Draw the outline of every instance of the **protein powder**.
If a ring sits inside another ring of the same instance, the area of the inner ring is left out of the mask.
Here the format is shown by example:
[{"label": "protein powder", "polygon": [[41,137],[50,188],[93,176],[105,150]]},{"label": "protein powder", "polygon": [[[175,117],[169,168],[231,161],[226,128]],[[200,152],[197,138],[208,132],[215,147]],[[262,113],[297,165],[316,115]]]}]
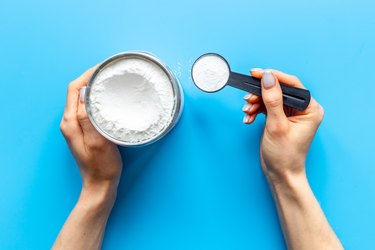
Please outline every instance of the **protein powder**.
[{"label": "protein powder", "polygon": [[226,61],[216,54],[209,53],[204,55],[197,59],[193,66],[192,75],[194,83],[202,90],[208,92],[213,92],[223,88],[226,84],[229,78],[230,74],[230,70]]},{"label": "protein powder", "polygon": [[147,53],[139,52],[132,53],[124,53],[109,59],[101,65],[90,80],[88,96],[89,116],[93,123],[102,134],[108,138],[121,145],[140,145],[155,141],[159,137],[169,131],[177,121],[182,108],[182,95],[180,86],[177,81],[167,67],[160,63],[157,58]]}]

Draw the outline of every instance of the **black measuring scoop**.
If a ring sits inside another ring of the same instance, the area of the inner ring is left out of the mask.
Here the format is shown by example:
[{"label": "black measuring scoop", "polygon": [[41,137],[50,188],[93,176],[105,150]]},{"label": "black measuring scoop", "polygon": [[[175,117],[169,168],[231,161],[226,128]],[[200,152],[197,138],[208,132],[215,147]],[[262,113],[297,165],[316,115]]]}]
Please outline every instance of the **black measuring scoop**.
[{"label": "black measuring scoop", "polygon": [[[238,73],[231,71],[228,63],[225,58],[218,54],[214,53],[207,53],[199,57],[193,64],[191,73],[194,84],[201,90],[209,93],[216,92],[222,89],[227,85],[249,92],[258,96],[261,96],[261,80],[251,76]],[[283,104],[298,110],[304,110],[308,107],[311,98],[310,91],[305,89],[290,86],[281,83],[280,85],[283,93]]]}]

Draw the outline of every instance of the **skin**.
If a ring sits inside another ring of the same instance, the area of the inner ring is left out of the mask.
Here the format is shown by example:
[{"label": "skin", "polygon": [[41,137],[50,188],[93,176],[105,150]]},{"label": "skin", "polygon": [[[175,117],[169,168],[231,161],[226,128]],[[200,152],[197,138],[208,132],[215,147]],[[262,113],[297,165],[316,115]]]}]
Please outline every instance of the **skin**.
[{"label": "skin", "polygon": [[77,203],[67,219],[54,244],[53,249],[100,249],[102,242],[107,220],[114,204],[116,198],[116,194],[122,168],[122,160],[117,146],[112,143],[99,134],[88,119],[84,104],[79,98],[79,92],[80,88],[86,85],[94,69],[92,68],[86,72],[81,76],[69,84],[65,110],[60,126],[60,128],[77,163],[82,177],[82,188],[80,196]]},{"label": "skin", "polygon": [[[296,77],[272,70],[275,83],[273,87],[266,88],[262,85],[262,97],[251,95],[244,96],[247,103],[244,107],[245,116],[244,122],[248,124],[253,123],[259,113],[265,113],[267,117],[260,148],[261,162],[262,168],[268,181],[274,197],[287,245],[289,249],[343,249],[340,242],[329,225],[307,181],[305,169],[305,159],[312,140],[323,118],[324,110],[313,98],[305,111],[298,111],[283,107],[279,81],[292,86],[304,87]],[[86,85],[94,69],[90,69],[81,76],[69,84],[65,111],[60,127],[63,134],[79,168],[82,178],[82,190],[76,205],[70,214],[53,245],[53,249],[100,249],[107,221],[114,204],[122,168],[122,160],[117,146],[107,140],[97,132],[88,119],[84,103],[79,97],[79,90]],[[250,72],[254,76],[261,79],[265,71],[261,69],[255,69]]]},{"label": "skin", "polygon": [[[253,123],[260,112],[267,115],[266,123],[261,141],[260,151],[261,165],[267,179],[275,201],[288,249],[344,249],[328,222],[311,189],[306,176],[305,162],[308,150],[324,115],[324,110],[313,98],[305,111],[298,111],[291,108],[284,107],[282,101],[282,94],[279,82],[296,87],[305,88],[297,77],[274,70],[253,69],[250,73],[257,78],[262,78],[262,97],[251,95],[244,96],[247,103],[243,109],[245,113],[244,121],[247,125]],[[263,76],[265,72],[273,78],[275,84],[271,87],[265,87],[265,81]]]}]

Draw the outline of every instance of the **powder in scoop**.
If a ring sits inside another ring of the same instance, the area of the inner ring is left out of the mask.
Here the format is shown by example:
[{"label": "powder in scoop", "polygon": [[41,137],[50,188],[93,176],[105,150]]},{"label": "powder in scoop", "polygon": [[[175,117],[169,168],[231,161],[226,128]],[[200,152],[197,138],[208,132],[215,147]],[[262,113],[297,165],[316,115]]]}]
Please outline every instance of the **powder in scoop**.
[{"label": "powder in scoop", "polygon": [[213,92],[219,90],[224,87],[228,80],[230,74],[230,70],[227,64],[220,56],[213,54],[206,54],[200,58],[194,63],[192,71],[193,80],[196,85],[201,89],[208,92]]},{"label": "powder in scoop", "polygon": [[112,137],[123,142],[131,144],[150,141],[162,133],[168,126],[171,122],[174,110],[175,98],[173,88],[170,80],[165,71],[153,62],[139,58],[124,58],[108,65],[96,75],[90,90],[89,100],[91,107],[92,118],[100,129]]}]

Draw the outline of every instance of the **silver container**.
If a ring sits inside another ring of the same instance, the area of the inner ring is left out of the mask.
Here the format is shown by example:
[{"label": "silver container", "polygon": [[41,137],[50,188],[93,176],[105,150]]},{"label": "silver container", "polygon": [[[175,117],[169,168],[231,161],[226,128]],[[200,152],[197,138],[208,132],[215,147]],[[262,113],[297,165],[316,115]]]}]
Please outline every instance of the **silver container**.
[{"label": "silver container", "polygon": [[[144,146],[152,143],[157,141],[165,136],[177,123],[182,113],[184,100],[182,88],[178,80],[168,66],[155,56],[150,53],[142,51],[130,51],[117,54],[108,58],[99,65],[94,72],[88,82],[85,93],[85,104],[88,116],[91,122],[96,129],[101,134],[106,138],[111,141],[121,146]],[[155,137],[145,141],[134,143],[125,142],[117,139],[103,130],[95,121],[92,114],[92,109],[89,100],[91,86],[93,85],[94,80],[99,73],[110,64],[118,60],[122,60],[125,58],[137,58],[152,62],[158,66],[166,73],[169,79],[173,89],[174,97],[174,105],[171,119],[169,124],[161,131],[159,135]]]}]

